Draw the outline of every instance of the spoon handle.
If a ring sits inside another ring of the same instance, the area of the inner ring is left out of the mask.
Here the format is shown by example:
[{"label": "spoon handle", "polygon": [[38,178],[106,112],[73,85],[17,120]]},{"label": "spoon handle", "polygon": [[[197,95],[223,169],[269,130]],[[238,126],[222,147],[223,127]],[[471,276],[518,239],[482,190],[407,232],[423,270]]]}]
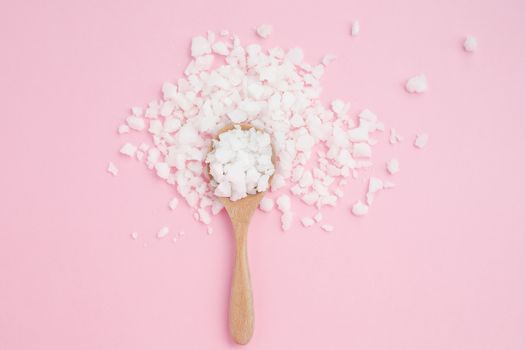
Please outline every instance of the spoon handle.
[{"label": "spoon handle", "polygon": [[238,223],[233,225],[235,232],[236,250],[235,261],[231,289],[229,313],[229,320],[230,332],[236,343],[243,345],[248,343],[251,338],[253,333],[254,317],[253,300],[248,262],[247,253],[247,239],[248,223]]}]

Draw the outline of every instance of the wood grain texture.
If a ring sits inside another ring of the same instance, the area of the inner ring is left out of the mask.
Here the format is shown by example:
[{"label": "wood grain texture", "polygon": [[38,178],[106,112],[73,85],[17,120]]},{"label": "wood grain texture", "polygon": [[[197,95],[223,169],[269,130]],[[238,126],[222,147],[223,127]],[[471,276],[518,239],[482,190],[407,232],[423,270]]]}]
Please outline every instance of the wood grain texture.
[{"label": "wood grain texture", "polygon": [[[229,198],[219,197],[225,208],[230,218],[234,232],[235,244],[235,259],[232,279],[229,309],[229,325],[230,333],[234,341],[239,344],[244,345],[248,343],[252,337],[254,329],[254,315],[253,298],[248,261],[247,246],[247,237],[250,221],[260,202],[264,196],[265,192],[260,192],[232,202]],[[220,134],[234,128],[234,123],[221,129],[215,138],[216,140]],[[243,131],[254,127],[249,124],[239,124]],[[275,153],[272,149],[272,161],[275,166]]]}]

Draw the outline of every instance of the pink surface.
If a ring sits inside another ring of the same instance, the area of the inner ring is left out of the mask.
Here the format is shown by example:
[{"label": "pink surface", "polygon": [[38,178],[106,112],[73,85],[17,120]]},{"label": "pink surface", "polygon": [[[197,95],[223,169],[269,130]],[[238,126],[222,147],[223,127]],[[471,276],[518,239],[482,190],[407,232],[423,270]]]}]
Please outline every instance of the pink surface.
[{"label": "pink surface", "polygon": [[[208,237],[184,204],[175,214],[165,207],[172,195],[170,187],[159,181],[141,165],[118,156],[116,151],[123,141],[114,131],[133,104],[143,104],[156,97],[161,82],[178,77],[187,62],[189,37],[207,30],[231,29],[245,41],[256,41],[251,28],[259,23],[273,23],[275,31],[268,45],[301,46],[312,63],[330,51],[340,56],[323,77],[324,101],[339,97],[353,102],[352,112],[367,105],[389,126],[395,126],[409,141],[393,148],[384,142],[376,148],[376,174],[384,178],[383,161],[396,154],[403,169],[396,177],[397,189],[379,194],[369,216],[358,220],[349,213],[350,200],[364,194],[362,182],[352,182],[340,207],[325,211],[325,218],[337,228],[332,234],[295,225],[287,234],[278,230],[278,213],[256,214],[249,249],[256,308],[255,336],[247,349],[463,349],[495,349],[518,350],[525,349],[525,225],[523,221],[525,125],[524,83],[525,79],[524,1],[322,1],[314,5],[303,1],[90,1],[4,1],[0,7],[2,131],[0,152],[3,163],[0,179],[0,349],[18,350],[41,349],[227,349],[236,347],[228,337],[226,318],[232,251],[230,227],[224,214],[214,223],[215,233]],[[401,86],[407,77],[425,71],[431,87],[426,95],[408,95]],[[178,243],[154,239],[155,232],[164,224],[188,234]],[[470,56],[460,48],[463,36],[470,33],[479,37],[479,51]],[[411,140],[418,130],[430,133],[429,147],[419,152],[411,146]],[[350,22],[359,17],[363,32],[355,39],[348,35]],[[122,173],[115,179],[105,171],[108,160],[115,160]],[[314,213],[311,209],[296,205],[297,215]],[[130,240],[132,230],[140,233],[139,241]]]}]

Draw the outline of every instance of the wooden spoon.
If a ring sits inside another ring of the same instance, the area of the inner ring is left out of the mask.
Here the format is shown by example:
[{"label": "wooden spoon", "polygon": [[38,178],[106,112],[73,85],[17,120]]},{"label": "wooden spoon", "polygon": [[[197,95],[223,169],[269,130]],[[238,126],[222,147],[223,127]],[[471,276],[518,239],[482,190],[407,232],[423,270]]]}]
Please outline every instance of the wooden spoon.
[{"label": "wooden spoon", "polygon": [[[248,262],[247,249],[247,237],[250,220],[258,206],[264,196],[265,192],[259,192],[236,201],[232,201],[226,197],[218,197],[224,206],[230,218],[233,227],[236,246],[235,253],[235,260],[231,288],[229,311],[229,325],[230,333],[235,342],[242,345],[247,344],[250,340],[253,334],[254,322],[254,315],[253,300]],[[230,124],[219,131],[215,138],[216,140],[221,133],[234,129],[235,124]],[[249,124],[239,124],[242,130],[248,130],[255,127]],[[272,148],[272,162],[275,166],[275,154]],[[208,173],[211,179],[211,175],[208,168]]]}]

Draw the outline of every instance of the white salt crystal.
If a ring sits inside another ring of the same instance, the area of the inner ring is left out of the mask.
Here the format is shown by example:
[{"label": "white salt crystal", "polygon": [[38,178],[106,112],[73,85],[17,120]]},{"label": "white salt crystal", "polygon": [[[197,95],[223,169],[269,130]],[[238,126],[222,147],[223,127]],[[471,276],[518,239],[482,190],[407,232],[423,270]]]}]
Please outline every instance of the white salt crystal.
[{"label": "white salt crystal", "polygon": [[282,195],[277,198],[277,199],[276,203],[279,210],[284,213],[285,212],[290,211],[291,207],[291,200],[289,196],[285,194]]},{"label": "white salt crystal", "polygon": [[367,205],[358,200],[352,207],[352,213],[356,216],[363,216],[367,214],[369,209]]},{"label": "white salt crystal", "polygon": [[391,127],[391,132],[390,134],[389,141],[391,144],[395,144],[402,141],[403,139],[403,137],[397,133],[396,129],[392,128]]},{"label": "white salt crystal", "polygon": [[229,49],[225,42],[219,41],[217,42],[215,42],[212,47],[213,51],[214,52],[220,55],[227,56],[229,53]]},{"label": "white salt crystal", "polygon": [[463,45],[464,49],[464,50],[468,52],[475,52],[478,46],[477,38],[473,36],[469,35],[465,38]]},{"label": "white salt crystal", "polygon": [[351,34],[352,36],[356,36],[359,35],[360,31],[360,22],[357,20],[353,22],[351,28]]},{"label": "white salt crystal", "polygon": [[177,208],[179,201],[176,197],[175,197],[171,199],[169,203],[169,207],[171,210],[175,210]]},{"label": "white salt crystal", "polygon": [[157,238],[160,239],[165,238],[169,233],[169,228],[165,226],[159,230],[157,234]]},{"label": "white salt crystal", "polygon": [[287,211],[282,214],[281,219],[282,230],[285,231],[289,230],[291,226],[293,218],[293,215],[291,211]]},{"label": "white salt crystal", "polygon": [[258,26],[256,30],[257,33],[260,37],[265,39],[269,37],[271,34],[273,30],[273,29],[272,25],[268,24],[263,24],[259,26]]},{"label": "white salt crystal", "polygon": [[134,157],[137,150],[137,147],[133,145],[130,143],[126,143],[121,147],[120,152],[122,154],[130,157]]},{"label": "white salt crystal", "polygon": [[130,128],[139,131],[143,130],[145,127],[145,122],[143,118],[141,117],[134,116],[130,116],[126,118],[126,121]]},{"label": "white salt crystal", "polygon": [[260,201],[259,208],[263,211],[267,212],[271,211],[274,207],[274,202],[272,199],[268,198],[264,198]]},{"label": "white salt crystal", "polygon": [[129,126],[123,124],[118,127],[118,133],[120,134],[124,134],[129,132],[130,130]]},{"label": "white salt crystal", "polygon": [[314,220],[312,218],[308,217],[303,217],[302,219],[301,217],[301,222],[304,227],[309,227],[313,225],[314,224]]},{"label": "white salt crystal", "polygon": [[209,41],[205,38],[201,36],[197,36],[192,38],[191,49],[191,54],[193,57],[197,57],[202,55],[211,53],[211,49]]},{"label": "white salt crystal", "polygon": [[322,64],[326,66],[333,62],[337,57],[336,55],[330,54],[326,54],[322,59]]},{"label": "white salt crystal", "polygon": [[399,170],[399,161],[396,159],[392,159],[388,161],[387,162],[386,166],[388,171],[390,174],[394,174],[398,172]]},{"label": "white salt crystal", "polygon": [[275,174],[272,179],[271,188],[272,192],[276,191],[280,188],[284,187],[286,184],[284,177],[279,174]]},{"label": "white salt crystal", "polygon": [[131,110],[132,114],[136,116],[141,116],[143,113],[143,109],[139,107],[132,107]]},{"label": "white salt crystal", "polygon": [[318,223],[322,220],[323,216],[321,212],[317,212],[315,216],[314,215],[314,220]]},{"label": "white salt crystal", "polygon": [[133,240],[137,240],[139,236],[138,232],[132,232],[130,235]]},{"label": "white salt crystal", "polygon": [[420,149],[425,147],[427,145],[428,141],[428,135],[424,133],[416,135],[416,138],[414,142],[414,146]]},{"label": "white salt crystal", "polygon": [[286,59],[288,60],[292,63],[296,65],[298,65],[302,62],[304,55],[302,49],[297,47],[295,48],[290,49],[286,55]]},{"label": "white salt crystal", "polygon": [[324,231],[329,232],[333,232],[334,228],[334,226],[328,224],[324,224],[322,225],[321,226],[321,227]]},{"label": "white salt crystal", "polygon": [[159,162],[155,164],[155,167],[157,175],[158,176],[163,179],[167,179],[170,173],[170,168],[168,164],[163,162]]},{"label": "white salt crystal", "polygon": [[405,86],[406,90],[410,93],[421,93],[426,92],[428,88],[427,79],[425,75],[423,74],[419,74],[417,75],[412,77],[408,79]]},{"label": "white salt crystal", "polygon": [[107,170],[110,173],[114,176],[117,176],[119,171],[115,164],[113,162],[109,162]]}]

